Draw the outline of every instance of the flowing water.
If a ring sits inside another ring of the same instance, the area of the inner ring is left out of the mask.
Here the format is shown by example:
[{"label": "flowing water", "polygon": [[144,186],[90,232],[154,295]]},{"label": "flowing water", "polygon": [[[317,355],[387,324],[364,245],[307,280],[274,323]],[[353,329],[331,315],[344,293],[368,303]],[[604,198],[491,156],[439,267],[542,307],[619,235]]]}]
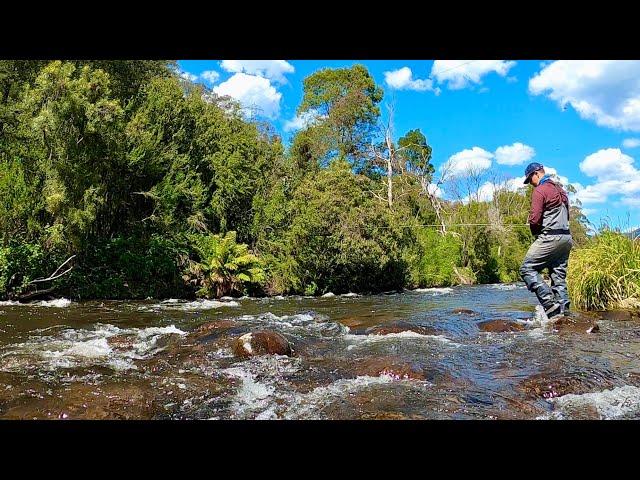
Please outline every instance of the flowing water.
[{"label": "flowing water", "polygon": [[[640,319],[629,314],[598,316],[577,315],[568,325],[554,327],[536,305],[535,297],[520,283],[406,291],[372,296],[281,297],[186,301],[182,300],[69,302],[65,299],[26,305],[0,301],[0,418],[164,419],[617,419],[640,418]],[[293,356],[269,355],[239,358],[231,347],[240,335],[263,330],[280,332],[293,346]],[[499,320],[512,331],[485,332],[481,326],[487,320]],[[600,330],[586,333],[594,319]]]}]

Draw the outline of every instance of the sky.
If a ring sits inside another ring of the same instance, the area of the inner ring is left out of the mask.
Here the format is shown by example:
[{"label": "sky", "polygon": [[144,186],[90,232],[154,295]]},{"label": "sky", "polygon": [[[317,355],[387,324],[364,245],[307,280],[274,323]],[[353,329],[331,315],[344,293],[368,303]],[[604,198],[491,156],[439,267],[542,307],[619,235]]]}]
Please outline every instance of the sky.
[{"label": "sky", "polygon": [[[576,190],[571,199],[582,203],[583,210],[596,229],[604,222],[624,230],[640,227],[640,160],[640,96],[640,61],[560,60],[352,60],[185,60],[178,63],[183,76],[212,88],[216,94],[234,96],[246,109],[246,114],[270,121],[287,143],[299,128],[303,127],[313,116],[296,116],[296,110],[302,99],[304,78],[322,68],[341,68],[363,63],[384,93],[380,109],[386,117],[387,105],[394,105],[394,134],[398,138],[411,129],[420,129],[433,149],[432,162],[436,168],[436,179],[445,172],[453,178],[470,166],[483,173],[485,180],[497,173],[506,188],[514,189],[521,186],[525,166],[532,161],[543,164],[548,172],[557,174],[564,185],[570,183]],[[480,198],[489,200],[495,181],[480,184]],[[437,193],[447,198],[445,190]]]}]

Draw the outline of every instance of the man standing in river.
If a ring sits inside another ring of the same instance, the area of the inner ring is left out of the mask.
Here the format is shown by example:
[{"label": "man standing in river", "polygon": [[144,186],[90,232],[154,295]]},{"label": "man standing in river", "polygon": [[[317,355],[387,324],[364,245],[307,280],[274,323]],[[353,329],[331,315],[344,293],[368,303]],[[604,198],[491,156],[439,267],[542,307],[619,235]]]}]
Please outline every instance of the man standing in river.
[{"label": "man standing in river", "polygon": [[[570,304],[567,291],[566,278],[569,254],[572,247],[572,239],[569,229],[569,206],[567,193],[546,174],[542,164],[532,163],[526,167],[524,184],[531,184],[534,188],[532,195],[531,210],[528,220],[531,231],[536,239],[527,251],[519,273],[530,291],[535,293],[548,318],[568,313]],[[548,268],[551,280],[551,288],[545,283],[540,273],[544,268]]]}]

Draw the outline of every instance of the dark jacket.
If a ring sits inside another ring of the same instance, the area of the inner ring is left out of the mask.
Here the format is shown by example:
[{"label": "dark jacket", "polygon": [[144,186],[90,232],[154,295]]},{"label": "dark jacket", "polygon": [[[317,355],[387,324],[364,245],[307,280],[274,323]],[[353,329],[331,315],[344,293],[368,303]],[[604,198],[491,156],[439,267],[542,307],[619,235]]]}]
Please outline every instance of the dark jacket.
[{"label": "dark jacket", "polygon": [[535,188],[532,195],[531,211],[528,220],[532,234],[535,236],[542,234],[549,230],[569,230],[569,208],[568,197],[565,191],[558,185],[551,180],[547,180]]}]

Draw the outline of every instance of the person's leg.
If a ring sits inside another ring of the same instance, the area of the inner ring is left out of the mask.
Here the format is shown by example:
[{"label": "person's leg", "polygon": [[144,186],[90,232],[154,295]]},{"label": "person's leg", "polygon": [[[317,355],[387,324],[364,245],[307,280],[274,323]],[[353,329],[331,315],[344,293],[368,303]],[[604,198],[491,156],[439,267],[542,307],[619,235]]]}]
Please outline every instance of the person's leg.
[{"label": "person's leg", "polygon": [[571,239],[567,236],[563,236],[558,239],[556,248],[557,256],[549,267],[551,282],[551,287],[555,300],[563,306],[563,312],[568,312],[570,308],[570,303],[566,281],[569,255],[572,245]]},{"label": "person's leg", "polygon": [[549,286],[545,283],[540,273],[545,267],[548,267],[549,261],[553,259],[553,244],[546,237],[539,237],[530,247],[527,253],[520,269],[520,273],[521,277],[527,286],[528,290],[534,292],[545,311],[552,309],[556,303],[553,292]]}]

